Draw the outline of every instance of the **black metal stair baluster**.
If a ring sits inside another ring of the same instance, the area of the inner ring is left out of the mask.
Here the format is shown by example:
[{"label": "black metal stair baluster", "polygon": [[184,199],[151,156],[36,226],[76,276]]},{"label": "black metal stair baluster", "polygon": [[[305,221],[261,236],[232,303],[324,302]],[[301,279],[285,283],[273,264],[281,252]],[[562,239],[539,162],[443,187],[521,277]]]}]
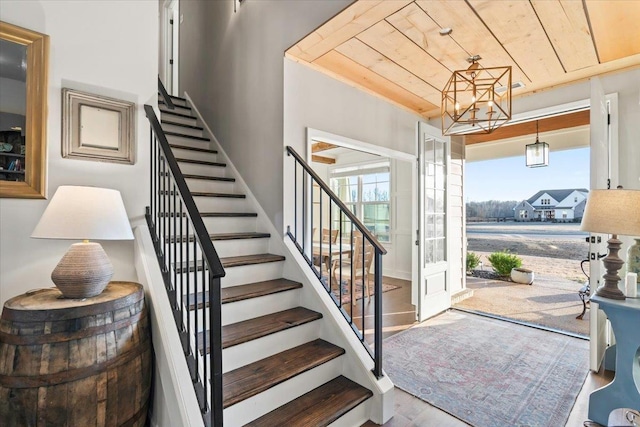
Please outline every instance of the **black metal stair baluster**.
[{"label": "black metal stair baluster", "polygon": [[[200,331],[198,318],[200,309],[198,291],[199,293],[197,268],[198,264],[197,253],[198,248],[197,241],[197,237],[198,236],[194,235],[193,249],[194,255],[193,267],[194,285],[194,290],[196,306],[194,320],[194,329],[193,333],[195,338],[196,350],[193,352],[195,360],[195,368],[194,370],[195,374],[194,381],[198,381],[199,363],[198,342],[197,338]],[[191,267],[190,265],[186,267],[188,271],[191,271]]]},{"label": "black metal stair baluster", "polygon": [[[183,204],[181,198],[179,201],[179,208],[178,212],[179,218],[179,260],[177,265],[183,265],[184,259],[184,231]],[[188,312],[188,292],[186,295],[187,300],[185,301],[184,278],[184,274],[180,274],[175,282],[179,283],[178,290],[177,292],[180,298],[180,324],[182,325],[184,321],[185,302],[187,304],[187,314]]]},{"label": "black metal stair baluster", "polygon": [[374,266],[375,294],[374,335],[374,368],[373,373],[379,380],[383,375],[382,371],[383,351],[382,338],[383,324],[382,287],[382,253],[376,248],[375,253]]},{"label": "black metal stair baluster", "polygon": [[210,326],[210,322],[207,315],[208,313],[208,309],[207,302],[205,298],[206,294],[210,292],[207,279],[208,277],[208,269],[205,265],[205,259],[203,255],[202,264],[202,272],[203,292],[202,296],[203,308],[202,316],[203,314],[202,349],[203,371],[203,376],[202,380],[203,386],[203,405],[202,409],[206,411],[207,409],[207,402],[208,394],[207,392],[209,380],[209,370],[207,353],[208,349],[206,338],[207,326]]},{"label": "black metal stair baluster", "polygon": [[[214,304],[221,302],[221,279],[212,277],[212,281],[209,296],[210,326],[210,334],[209,336],[211,349],[209,354],[212,368],[211,385],[211,397],[210,402],[213,415],[213,425],[218,426],[222,426],[223,420],[223,399],[222,392],[223,388],[222,379],[222,350],[221,346],[215,346],[211,343],[219,343],[222,341],[221,330],[221,314],[220,310],[214,310]],[[216,390],[221,391],[216,394]]]},{"label": "black metal stair baluster", "polygon": [[[169,234],[172,236],[173,240],[172,248],[173,262],[173,266],[179,265],[177,262],[177,221],[177,216],[176,199],[177,189],[173,181],[173,199],[172,197],[173,202],[171,211],[173,227],[173,232]],[[177,292],[177,270],[174,266],[173,273],[173,287],[176,292],[176,300],[178,301],[182,300]]]},{"label": "black metal stair baluster", "polygon": [[[294,162],[294,241],[297,241],[298,230],[297,225],[297,211],[298,207],[297,200],[297,162]],[[303,241],[303,248],[304,246],[304,240]],[[303,238],[304,239],[304,235]]]},{"label": "black metal stair baluster", "polygon": [[[188,216],[185,219],[186,239],[184,243],[185,247],[185,259],[181,269],[182,276],[185,277],[186,283],[186,292],[188,305],[188,309],[186,319],[187,324],[186,331],[186,339],[183,343],[183,349],[185,350],[185,354],[190,354],[190,339],[192,331],[192,315],[191,302],[196,299],[192,294],[191,279],[188,266],[189,266],[191,261],[190,250],[189,229],[190,231],[190,220]],[[197,309],[193,309],[194,312]],[[187,266],[185,271],[185,266]]]}]

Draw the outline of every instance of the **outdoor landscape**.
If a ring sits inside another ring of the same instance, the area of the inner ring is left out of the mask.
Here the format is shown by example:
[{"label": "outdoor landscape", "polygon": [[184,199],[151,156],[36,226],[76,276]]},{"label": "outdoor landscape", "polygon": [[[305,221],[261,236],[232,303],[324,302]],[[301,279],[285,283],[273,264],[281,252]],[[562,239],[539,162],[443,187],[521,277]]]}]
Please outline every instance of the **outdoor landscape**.
[{"label": "outdoor landscape", "polygon": [[[476,259],[476,265],[468,269],[467,288],[473,291],[473,295],[457,303],[455,307],[498,316],[586,337],[589,331],[588,310],[582,319],[576,319],[584,307],[577,292],[586,284],[587,277],[581,268],[581,261],[587,258],[589,246],[585,239],[589,234],[581,231],[579,221],[564,223],[550,221],[516,222],[513,217],[513,207],[519,202],[513,201],[491,201],[468,204],[467,216],[467,252]],[[491,254],[504,252],[522,261],[520,266],[534,272],[534,282],[530,285],[511,282],[508,277],[499,277],[490,261]]]}]

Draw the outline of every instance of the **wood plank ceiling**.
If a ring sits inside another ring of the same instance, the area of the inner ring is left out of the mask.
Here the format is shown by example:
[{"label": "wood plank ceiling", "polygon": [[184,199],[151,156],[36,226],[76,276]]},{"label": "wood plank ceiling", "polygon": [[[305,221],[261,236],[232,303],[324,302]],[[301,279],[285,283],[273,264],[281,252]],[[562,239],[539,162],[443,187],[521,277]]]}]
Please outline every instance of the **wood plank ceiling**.
[{"label": "wood plank ceiling", "polygon": [[[286,51],[286,56],[428,118],[440,116],[441,92],[453,71],[467,69],[467,57],[477,54],[481,56],[480,64],[485,67],[512,66],[513,82],[521,82],[525,87],[513,90],[513,97],[615,71],[640,65],[640,0],[358,0]],[[452,34],[443,36],[438,32],[445,28],[452,28]]]}]

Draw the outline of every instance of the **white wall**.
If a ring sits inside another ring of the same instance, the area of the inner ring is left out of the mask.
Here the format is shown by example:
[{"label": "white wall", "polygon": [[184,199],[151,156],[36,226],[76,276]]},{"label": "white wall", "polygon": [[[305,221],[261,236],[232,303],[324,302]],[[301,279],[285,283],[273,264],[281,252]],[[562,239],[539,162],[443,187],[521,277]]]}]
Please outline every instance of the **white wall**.
[{"label": "white wall", "polygon": [[[180,88],[190,94],[209,126],[277,229],[282,231],[282,180],[283,148],[283,58],[285,50],[350,4],[352,0],[310,1],[288,0],[251,0],[242,2],[237,13],[233,11],[234,1],[190,1],[181,1],[181,12],[185,18],[181,25]],[[198,57],[184,58],[186,45]],[[189,37],[187,33],[195,33],[198,37]]]},{"label": "white wall", "polygon": [[[146,201],[148,197],[148,122],[143,111],[143,104],[154,102],[157,88],[158,4],[152,1],[67,1],[45,0],[24,1],[2,0],[0,4],[0,15],[4,21],[50,35],[47,132],[48,156],[47,196],[51,197],[60,184],[85,185],[114,188],[121,191],[130,220],[135,223],[143,220]],[[64,86],[137,102],[136,131],[136,165],[124,165],[65,159],[61,158],[61,90]],[[50,274],[72,241],[34,240],[29,237],[47,204],[48,200],[0,199],[0,303],[29,289],[54,286],[50,280]],[[136,280],[132,242],[102,242],[114,266],[114,280]]]}]

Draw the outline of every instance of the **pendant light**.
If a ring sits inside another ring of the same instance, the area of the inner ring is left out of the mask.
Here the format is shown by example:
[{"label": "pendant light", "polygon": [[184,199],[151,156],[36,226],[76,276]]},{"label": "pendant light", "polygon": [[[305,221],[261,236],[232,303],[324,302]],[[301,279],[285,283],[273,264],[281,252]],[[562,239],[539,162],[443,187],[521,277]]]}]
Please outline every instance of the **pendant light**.
[{"label": "pendant light", "polygon": [[538,125],[538,121],[536,120],[536,143],[526,145],[525,152],[526,162],[526,166],[531,168],[548,166],[549,162],[549,145],[545,142],[540,142],[539,139]]}]

